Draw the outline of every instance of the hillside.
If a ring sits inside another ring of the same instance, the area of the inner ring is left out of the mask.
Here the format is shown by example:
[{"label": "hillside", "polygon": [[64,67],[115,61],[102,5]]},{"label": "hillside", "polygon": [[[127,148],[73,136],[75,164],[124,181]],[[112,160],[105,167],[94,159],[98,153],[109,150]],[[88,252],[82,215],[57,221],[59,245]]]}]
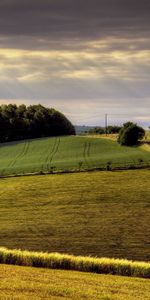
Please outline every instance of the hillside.
[{"label": "hillside", "polygon": [[70,299],[75,300],[80,300],[82,299],[91,300],[150,300],[150,281],[145,279],[123,277],[107,275],[99,275],[90,273],[86,273],[67,271],[40,269],[28,267],[22,267],[6,265],[0,265],[0,272],[1,276],[0,285],[0,299],[18,299],[22,300],[33,299],[39,300],[41,299],[62,300],[60,299],[66,300]]},{"label": "hillside", "polygon": [[149,170],[127,170],[129,171],[78,173],[53,175],[5,178],[0,180],[0,229],[1,245],[10,248],[19,248],[37,251],[41,251],[72,253],[78,255],[87,255],[124,258],[148,261],[150,260],[150,255],[149,251],[150,245],[150,174]]},{"label": "hillside", "polygon": [[115,141],[108,139],[102,138],[71,136],[67,137],[61,137],[47,138],[32,140],[27,140],[20,142],[14,142],[2,144],[0,146],[0,175],[7,176],[5,175],[21,174],[41,172],[62,171],[77,170],[99,168],[106,169],[107,165],[111,163],[111,167],[116,168],[122,167],[126,168],[131,167],[144,161],[145,162],[150,161],[150,152],[145,150],[140,147],[125,147],[121,146]]}]

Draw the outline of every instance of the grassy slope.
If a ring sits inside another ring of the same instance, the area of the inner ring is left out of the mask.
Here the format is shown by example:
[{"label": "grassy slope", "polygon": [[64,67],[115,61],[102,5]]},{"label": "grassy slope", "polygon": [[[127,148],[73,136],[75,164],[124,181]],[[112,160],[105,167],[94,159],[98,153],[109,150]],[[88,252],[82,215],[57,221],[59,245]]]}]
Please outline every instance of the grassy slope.
[{"label": "grassy slope", "polygon": [[82,162],[82,169],[88,169],[96,167],[105,167],[107,162],[111,161],[118,166],[121,164],[129,164],[138,161],[139,158],[150,161],[150,153],[139,147],[122,147],[115,141],[108,139],[100,138],[80,137],[62,137],[39,139],[5,144],[1,144],[0,149],[0,175],[3,175],[19,173],[32,173],[42,171],[49,171],[53,166],[57,170],[70,170],[79,169],[79,163]]},{"label": "grassy slope", "polygon": [[105,275],[100,275],[88,273],[84,273],[67,271],[39,269],[28,267],[23,267],[4,265],[0,265],[0,299],[18,299],[22,300],[31,299],[48,299],[57,300],[61,299],[68,300],[70,299],[79,300],[83,299],[90,300],[150,300],[150,281],[142,279]]},{"label": "grassy slope", "polygon": [[87,255],[113,257],[123,257],[136,260],[150,260],[150,252],[149,254],[150,240],[150,174],[149,170],[129,170],[131,171],[82,173],[25,177],[0,179],[0,236],[1,246],[5,246],[11,248],[20,248],[38,251],[39,250],[54,252],[54,251],[72,253],[78,255]]}]

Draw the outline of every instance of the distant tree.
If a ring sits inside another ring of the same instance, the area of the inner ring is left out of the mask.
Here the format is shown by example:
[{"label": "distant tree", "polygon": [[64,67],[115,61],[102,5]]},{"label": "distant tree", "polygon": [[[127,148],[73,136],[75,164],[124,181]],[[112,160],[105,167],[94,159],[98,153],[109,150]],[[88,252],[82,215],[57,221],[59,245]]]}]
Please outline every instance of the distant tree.
[{"label": "distant tree", "polygon": [[7,105],[0,105],[0,142],[4,142],[23,139],[50,136],[75,135],[75,128],[67,118],[61,113],[52,108],[46,108],[41,105],[31,105],[27,107],[25,105],[21,105],[17,107],[15,104],[11,104]]},{"label": "distant tree", "polygon": [[107,128],[107,132],[108,134],[112,134],[119,133],[119,132],[121,128],[120,126],[114,125],[109,125]]},{"label": "distant tree", "polygon": [[90,129],[88,133],[91,134],[104,134],[105,133],[105,129],[102,127],[95,127],[91,129]]},{"label": "distant tree", "polygon": [[123,124],[123,126],[119,132],[118,142],[122,145],[133,146],[133,145],[137,145],[139,140],[140,140],[144,137],[145,133],[145,130],[141,127],[136,124],[131,122],[126,122],[128,123]]},{"label": "distant tree", "polygon": [[[104,127],[95,127],[89,130],[89,134],[105,134],[106,130]],[[114,125],[109,125],[107,128],[107,132],[108,134],[112,134],[119,133],[119,132],[121,128],[121,127]]]}]

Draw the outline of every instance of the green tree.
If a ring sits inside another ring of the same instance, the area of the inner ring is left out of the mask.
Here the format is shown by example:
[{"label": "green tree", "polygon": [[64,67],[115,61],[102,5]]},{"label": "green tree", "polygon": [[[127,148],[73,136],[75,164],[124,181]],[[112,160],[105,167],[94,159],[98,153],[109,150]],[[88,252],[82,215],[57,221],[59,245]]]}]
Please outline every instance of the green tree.
[{"label": "green tree", "polygon": [[119,132],[118,142],[122,145],[130,146],[137,145],[139,140],[143,139],[143,138],[145,134],[145,130],[141,127],[136,124],[131,122],[126,122],[128,123],[123,124],[123,126]]},{"label": "green tree", "polygon": [[119,133],[119,132],[121,128],[120,126],[114,125],[109,125],[107,128],[107,133],[110,134],[114,134]]},{"label": "green tree", "polygon": [[67,118],[61,113],[52,108],[46,108],[41,105],[31,105],[27,107],[23,104],[17,107],[15,104],[11,104],[7,105],[0,105],[0,142],[5,142],[15,140],[51,136],[75,135],[75,128]]}]

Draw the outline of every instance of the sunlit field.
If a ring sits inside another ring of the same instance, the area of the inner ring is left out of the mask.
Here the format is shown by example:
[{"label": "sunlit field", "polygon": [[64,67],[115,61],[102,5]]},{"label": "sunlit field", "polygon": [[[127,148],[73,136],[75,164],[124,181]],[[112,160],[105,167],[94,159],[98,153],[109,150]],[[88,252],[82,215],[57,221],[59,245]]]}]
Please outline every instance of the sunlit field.
[{"label": "sunlit field", "polygon": [[0,264],[10,264],[15,265],[47,268],[54,269],[72,270],[85,272],[89,272],[101,274],[108,274],[126,276],[133,277],[150,278],[150,262],[145,262],[135,261],[123,259],[105,258],[106,257],[98,258],[100,257],[82,256],[77,256],[65,254],[43,252],[39,252],[23,250],[13,249],[13,250],[2,247],[0,249]]},{"label": "sunlit field", "polygon": [[143,164],[150,164],[150,153],[148,148],[143,148],[139,146],[135,147],[125,147],[121,146],[114,140],[102,138],[71,136],[73,137],[59,137],[30,140],[1,144],[0,149],[0,176],[5,176],[9,175],[33,173],[58,172],[76,171],[97,169],[120,168],[127,168],[139,166]]},{"label": "sunlit field", "polygon": [[123,300],[150,300],[150,283],[149,279],[123,277],[108,275],[101,275],[90,273],[84,273],[72,271],[53,270],[45,269],[40,269],[28,267],[22,267],[6,265],[0,265],[0,299],[13,299],[26,300],[31,299],[38,300],[43,299],[62,300],[60,299],[67,300],[71,299],[74,300]]},{"label": "sunlit field", "polygon": [[6,178],[0,180],[0,235],[1,245],[10,248],[18,248],[39,251],[60,252],[78,255],[86,255],[125,258],[137,260],[150,260],[150,183],[150,174],[149,170],[129,170],[127,171],[114,171],[90,172],[67,174],[22,177]]}]

